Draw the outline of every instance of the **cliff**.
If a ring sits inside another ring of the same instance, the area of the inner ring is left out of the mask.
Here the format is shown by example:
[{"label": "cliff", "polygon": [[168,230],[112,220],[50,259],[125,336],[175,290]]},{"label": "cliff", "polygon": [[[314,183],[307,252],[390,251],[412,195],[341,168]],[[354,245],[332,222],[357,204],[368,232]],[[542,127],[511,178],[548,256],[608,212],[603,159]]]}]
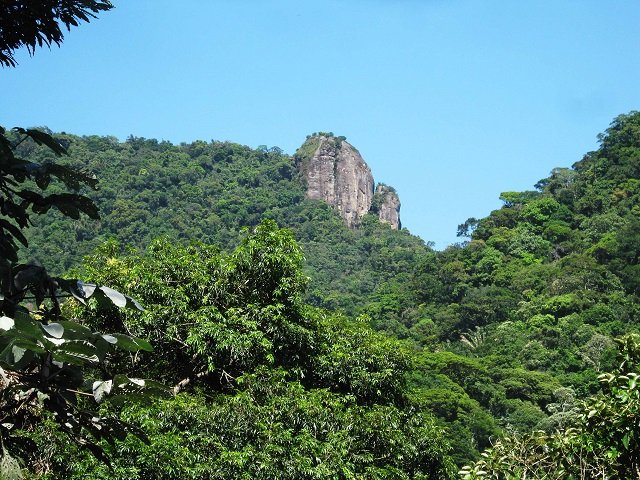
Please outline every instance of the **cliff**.
[{"label": "cliff", "polygon": [[398,196],[396,192],[393,188],[383,184],[378,184],[375,191],[374,200],[374,205],[372,205],[372,211],[376,211],[380,220],[391,225],[391,228],[397,230],[401,228],[400,213],[400,208],[401,204]]},{"label": "cliff", "polygon": [[306,182],[306,197],[310,199],[323,200],[338,211],[349,227],[355,227],[366,213],[377,213],[382,221],[388,223],[395,229],[400,228],[399,212],[400,204],[398,197],[394,190],[382,185],[378,187],[380,200],[374,206],[374,179],[369,167],[355,147],[348,143],[344,137],[335,137],[331,134],[320,133],[310,136],[295,154],[296,163]]}]

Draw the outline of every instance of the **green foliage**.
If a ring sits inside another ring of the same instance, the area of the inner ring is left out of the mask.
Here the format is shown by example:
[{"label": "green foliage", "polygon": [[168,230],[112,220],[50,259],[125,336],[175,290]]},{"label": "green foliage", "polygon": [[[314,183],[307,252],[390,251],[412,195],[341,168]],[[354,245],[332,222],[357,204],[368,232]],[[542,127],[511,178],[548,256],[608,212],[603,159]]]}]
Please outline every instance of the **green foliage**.
[{"label": "green foliage", "polygon": [[[122,245],[144,248],[161,235],[186,245],[192,240],[217,245],[228,251],[241,242],[243,227],[254,228],[265,217],[291,229],[306,256],[304,271],[311,279],[305,298],[314,305],[341,310],[350,315],[376,312],[378,305],[367,308],[372,296],[393,295],[401,298],[392,309],[386,308],[380,323],[389,331],[407,330],[401,317],[412,315],[413,295],[409,286],[415,266],[429,251],[424,242],[405,231],[395,232],[372,216],[367,216],[358,230],[351,230],[345,226],[337,213],[323,202],[305,199],[303,184],[293,159],[274,147],[253,149],[226,142],[195,142],[178,146],[146,139],[130,138],[122,144],[109,137],[78,137],[63,134],[62,139],[69,143],[70,164],[93,170],[101,179],[101,190],[87,193],[102,207],[100,220],[96,222],[85,220],[68,225],[60,218],[40,219],[27,235],[33,248],[30,252],[32,257],[58,259],[54,271],[61,272],[78,263],[106,238],[116,237]],[[23,156],[34,159],[45,158],[47,153],[29,141],[20,145]],[[73,250],[65,247],[72,241],[78,244]],[[313,143],[313,137],[305,145]]]},{"label": "green foliage", "polygon": [[[600,375],[604,390],[596,396],[598,374],[614,367],[614,336],[638,331],[640,279],[640,113],[618,116],[600,139],[600,147],[570,168],[556,168],[531,191],[501,193],[504,206],[482,219],[469,218],[457,232],[469,240],[438,253],[405,231],[393,231],[368,214],[354,231],[345,227],[338,214],[324,203],[306,199],[302,173],[322,138],[339,148],[346,139],[329,132],[313,133],[291,158],[276,147],[250,148],[228,142],[200,141],[178,145],[130,136],[124,143],[110,137],[60,135],[60,142],[33,128],[0,133],[0,282],[1,434],[5,442],[0,463],[2,475],[20,474],[19,458],[51,478],[448,478],[453,462],[473,464],[466,476],[571,478],[638,477],[637,337],[624,337],[626,357],[618,372]],[[54,1],[31,7],[36,27],[19,22],[25,2],[11,2],[16,14],[0,20],[0,63],[14,65],[13,48],[59,44],[66,29],[112,7],[109,2]],[[56,275],[88,258],[78,275],[119,290],[51,276],[35,262],[23,263],[27,255],[52,262]],[[177,398],[146,405],[132,402],[164,387],[136,376],[158,378],[174,387]],[[112,471],[82,450],[84,446],[114,459]],[[148,444],[126,433],[148,432]],[[95,179],[85,168],[101,177],[101,190],[96,190]],[[378,209],[382,196],[375,194],[371,213]],[[478,463],[479,451],[490,446]]]},{"label": "green foliage", "polygon": [[[84,456],[71,469],[55,460],[51,468],[66,478],[79,478],[90,473],[95,478],[244,478],[248,475],[261,478],[449,478],[452,467],[442,425],[438,425],[427,409],[408,395],[406,376],[410,367],[410,350],[402,342],[373,331],[364,319],[354,320],[303,304],[302,295],[307,279],[301,272],[301,252],[289,231],[278,229],[273,221],[265,221],[256,227],[233,252],[225,253],[200,243],[184,246],[164,240],[155,241],[145,252],[120,255],[118,246],[109,243],[87,260],[84,273],[101,280],[111,280],[126,293],[141,298],[147,309],[143,312],[116,310],[98,304],[74,305],[71,313],[83,316],[91,326],[119,325],[135,335],[154,340],[155,355],[135,360],[135,368],[175,386],[177,398],[146,406],[125,404],[120,411],[121,419],[143,430],[149,439],[147,446],[132,438],[112,446],[105,446],[115,465],[111,472]],[[125,371],[133,367],[129,357],[115,357],[111,366]]]},{"label": "green foliage", "polygon": [[[105,206],[100,223],[76,222],[73,228],[63,227],[59,220],[43,221],[27,235],[36,258],[54,257],[63,250],[58,270],[65,270],[107,237],[116,236],[120,243],[103,247],[90,259],[85,276],[116,287],[150,306],[142,315],[95,309],[94,329],[122,330],[154,341],[159,357],[136,364],[183,390],[198,385],[223,393],[238,388],[237,379],[264,367],[285,369],[288,379],[309,388],[326,388],[336,395],[351,395],[362,407],[377,404],[380,393],[395,403],[407,402],[407,378],[413,400],[436,414],[438,423],[450,429],[456,462],[472,462],[491,436],[502,429],[520,432],[562,424],[556,393],[570,389],[578,400],[596,392],[598,373],[613,368],[613,337],[638,330],[638,266],[639,142],[636,136],[640,114],[633,113],[617,118],[601,140],[601,147],[570,168],[558,168],[535,186],[539,191],[502,193],[504,206],[482,219],[469,219],[459,231],[470,240],[437,253],[406,231],[393,231],[369,214],[356,230],[346,229],[337,213],[322,202],[307,200],[299,171],[318,147],[319,133],[309,137],[292,158],[275,148],[252,149],[231,143],[198,141],[180,145],[132,137],[123,143],[108,137],[62,137],[70,144],[69,166],[83,161],[101,177],[102,190],[88,193]],[[27,140],[19,146],[20,155],[32,161],[48,159],[46,150]],[[407,341],[402,348],[369,330],[367,326]],[[96,228],[100,235],[72,250],[64,248],[74,239],[89,239]],[[287,235],[267,224],[260,226],[265,217],[291,229]],[[463,359],[473,362],[469,379],[452,366],[464,365]],[[243,233],[243,227],[264,229],[254,238]],[[303,301],[340,313],[330,314],[303,305]],[[116,364],[126,372],[131,366],[123,356]],[[120,255],[132,247],[147,253]],[[455,357],[446,362],[438,356],[447,351]],[[436,355],[425,362],[423,352]]]},{"label": "green foliage", "polygon": [[[26,247],[27,243],[22,231],[30,221],[30,214],[45,214],[53,205],[68,217],[76,218],[81,210],[94,217],[97,211],[92,201],[81,195],[64,193],[45,196],[30,188],[29,180],[33,180],[40,191],[47,189],[53,177],[61,180],[67,188],[78,188],[82,182],[95,187],[95,178],[82,172],[52,163],[40,164],[21,159],[14,154],[17,145],[29,138],[40,145],[44,145],[57,155],[66,154],[65,148],[45,132],[15,128],[15,132],[23,137],[14,141],[0,128],[0,206],[4,218],[0,222],[0,358],[0,405],[2,413],[0,435],[3,450],[0,470],[15,470],[14,454],[26,460],[36,455],[32,443],[24,440],[19,431],[33,429],[45,412],[51,413],[59,429],[67,434],[71,440],[86,448],[103,461],[109,461],[97,441],[113,442],[124,439],[129,432],[144,438],[140,430],[111,416],[102,416],[96,411],[97,405],[107,400],[122,401],[132,396],[143,397],[152,390],[163,391],[161,384],[120,375],[111,376],[104,371],[109,353],[119,350],[135,353],[152,350],[151,344],[143,340],[116,333],[100,334],[62,314],[60,303],[63,297],[72,297],[82,304],[89,301],[120,307],[142,308],[135,300],[108,287],[49,276],[45,268],[39,265],[17,263],[17,240]],[[14,475],[4,472],[5,477]]]},{"label": "green foliage", "polygon": [[[601,139],[601,148],[587,155],[571,169],[553,169],[550,177],[537,183],[538,192],[508,192],[501,195],[504,206],[483,219],[470,219],[459,227],[459,233],[471,240],[425,258],[414,276],[415,300],[421,303],[422,318],[408,327],[411,337],[426,348],[447,350],[473,359],[493,373],[475,384],[464,381],[465,376],[433,362],[421,370],[423,377],[432,378],[427,372],[433,368],[457,384],[503,427],[524,435],[531,429],[567,423],[553,395],[568,388],[580,399],[596,391],[598,373],[613,367],[613,337],[638,330],[638,227],[638,159],[640,155],[640,141],[637,136],[640,113],[619,116]],[[493,385],[488,395],[474,391],[474,384]],[[455,405],[462,395],[449,393],[451,406]],[[465,452],[464,446],[454,444],[457,452]],[[520,478],[521,471],[516,469],[513,478]]]},{"label": "green foliage", "polygon": [[[98,213],[95,204],[85,196],[69,193],[56,193],[46,196],[41,194],[50,184],[52,178],[62,181],[67,188],[78,190],[83,183],[95,188],[96,184],[95,176],[48,161],[42,163],[32,162],[19,157],[15,153],[16,147],[25,141],[30,140],[59,156],[67,153],[63,145],[44,132],[33,129],[14,128],[15,136],[8,137],[4,128],[0,127],[0,187],[1,197],[0,210],[5,218],[0,219],[0,254],[5,261],[15,262],[18,258],[18,243],[27,246],[27,240],[22,232],[30,223],[30,210],[35,214],[46,214],[51,207],[55,207],[65,216],[78,219],[81,211],[92,218],[98,218]],[[37,190],[29,188],[28,180],[35,182]]]},{"label": "green foliage", "polygon": [[119,458],[113,473],[88,458],[67,478],[82,478],[89,474],[92,478],[127,479],[150,478],[222,479],[251,478],[263,479],[332,478],[366,478],[431,479],[450,478],[451,465],[440,460],[447,449],[438,439],[442,432],[427,415],[414,412],[403,412],[392,406],[359,407],[348,397],[333,394],[323,389],[306,390],[298,382],[286,382],[282,371],[262,371],[257,374],[243,377],[241,387],[234,393],[208,399],[198,395],[181,394],[171,402],[160,402],[145,410],[135,407],[126,409],[123,414],[128,421],[141,425],[149,433],[150,445],[143,445],[132,439],[117,446],[117,452],[112,453]]},{"label": "green foliage", "polygon": [[63,34],[58,22],[62,23],[68,30],[73,26],[78,26],[80,22],[87,22],[99,12],[111,9],[112,5],[110,1],[90,0],[43,0],[36,2],[32,2],[21,0],[11,0],[3,2],[4,13],[0,17],[0,65],[14,67],[17,63],[13,55],[13,50],[26,46],[30,54],[34,54],[36,47],[50,46],[55,43],[59,46],[63,39]]},{"label": "green foliage", "polygon": [[639,368],[640,356],[640,337],[632,335],[619,339],[621,363],[617,371],[600,375],[602,392],[586,400],[580,408],[571,411],[572,417],[566,420],[570,427],[550,433],[539,431],[518,436],[509,436],[501,439],[483,453],[483,458],[474,464],[466,467],[460,473],[464,479],[493,478],[508,479],[531,478],[567,479],[572,478],[637,478],[640,473],[640,442],[638,437],[640,412]]}]

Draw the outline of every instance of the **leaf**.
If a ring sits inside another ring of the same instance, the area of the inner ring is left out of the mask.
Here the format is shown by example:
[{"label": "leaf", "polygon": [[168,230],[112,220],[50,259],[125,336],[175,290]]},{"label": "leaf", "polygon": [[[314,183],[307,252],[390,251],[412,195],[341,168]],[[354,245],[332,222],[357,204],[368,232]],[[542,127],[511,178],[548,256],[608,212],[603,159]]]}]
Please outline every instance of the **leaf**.
[{"label": "leaf", "polygon": [[57,360],[79,365],[89,362],[90,363],[96,363],[100,361],[96,347],[89,342],[78,340],[75,340],[66,342],[53,351],[53,357]]},{"label": "leaf", "polygon": [[9,330],[14,327],[15,323],[15,322],[12,318],[4,316],[3,316],[1,317],[0,318],[0,330],[5,330],[5,331]]},{"label": "leaf", "polygon": [[48,188],[51,179],[49,175],[45,174],[38,174],[35,179],[37,185],[40,189],[45,190]]},{"label": "leaf", "polygon": [[90,338],[96,335],[90,328],[75,321],[67,320],[63,320],[58,323],[64,328],[67,333],[72,332],[76,335],[74,339],[79,339]]},{"label": "leaf", "polygon": [[75,219],[80,219],[80,212],[84,213],[92,219],[99,219],[99,215],[98,208],[92,200],[85,196],[77,194],[64,193],[60,194],[54,194],[44,197],[33,191],[23,190],[15,193],[30,203],[34,212],[39,214],[46,213],[51,206],[55,206],[59,210],[65,215]]},{"label": "leaf", "polygon": [[82,446],[86,448],[98,459],[104,463],[110,468],[112,468],[111,462],[109,458],[104,451],[100,446],[94,443],[89,442],[85,442]]},{"label": "leaf", "polygon": [[115,306],[122,308],[127,305],[127,298],[121,293],[115,290],[105,286],[102,286],[98,288],[112,301]]},{"label": "leaf", "polygon": [[36,343],[28,340],[16,338],[9,343],[0,353],[0,360],[13,369],[17,367],[19,362],[25,364],[31,361],[32,358],[31,353],[44,353],[45,349]]},{"label": "leaf", "polygon": [[100,297],[96,297],[101,304],[100,298],[108,298],[112,303],[118,307],[134,308],[140,311],[144,311],[144,308],[138,301],[131,297],[123,294],[107,286],[98,286],[94,284],[89,284],[78,281],[79,289],[83,291],[86,299],[87,299],[94,295],[96,291],[100,293]]},{"label": "leaf", "polygon": [[148,401],[153,397],[159,396],[166,398],[171,397],[173,391],[164,384],[150,380],[134,378],[130,378],[123,375],[116,375],[113,380],[114,387],[108,400],[111,405],[120,406],[131,401]]},{"label": "leaf", "polygon": [[153,352],[153,348],[149,342],[145,340],[138,338],[131,337],[123,334],[114,333],[109,336],[117,339],[117,345],[121,348],[127,351],[135,353],[141,350],[149,352]]},{"label": "leaf", "polygon": [[96,349],[96,354],[98,357],[100,362],[104,361],[107,355],[112,349],[111,344],[104,339],[103,336],[97,335],[94,342],[94,345]]},{"label": "leaf", "polygon": [[118,340],[117,338],[111,335],[107,334],[104,334],[100,336],[106,341],[111,344],[117,344]]},{"label": "leaf", "polygon": [[22,233],[20,229],[8,221],[4,219],[0,219],[0,228],[3,228],[9,231],[10,234],[15,238],[24,246],[29,246],[26,238]]},{"label": "leaf", "polygon": [[15,345],[12,346],[12,352],[15,365],[16,364],[23,358],[25,353],[28,349]]},{"label": "leaf", "polygon": [[44,340],[44,337],[40,322],[33,320],[30,315],[23,313],[20,310],[16,311],[14,320],[15,324],[15,328],[17,332],[21,336],[27,336],[36,340]]},{"label": "leaf", "polygon": [[97,381],[93,383],[93,389],[92,387],[94,397],[97,403],[101,403],[104,400],[105,396],[109,394],[112,388],[113,383],[111,379],[106,381]]},{"label": "leaf", "polygon": [[80,281],[78,281],[78,288],[83,292],[85,300],[91,297],[94,293],[97,287],[97,285],[88,283],[84,283]]},{"label": "leaf", "polygon": [[77,189],[80,187],[80,183],[83,183],[95,190],[97,187],[97,177],[93,174],[88,173],[78,170],[73,169],[53,163],[49,164],[43,165],[47,172],[55,176],[62,181],[63,181],[68,188]]},{"label": "leaf", "polygon": [[41,323],[41,328],[49,335],[53,337],[59,339],[63,337],[64,331],[64,327],[59,323],[52,323],[45,325]]},{"label": "leaf", "polygon": [[17,290],[23,290],[29,285],[40,283],[43,280],[46,273],[44,268],[39,266],[33,265],[27,265],[15,275],[13,281],[14,285]]},{"label": "leaf", "polygon": [[124,296],[126,297],[128,304],[127,302],[127,307],[131,308],[134,308],[140,311],[145,311],[144,307],[136,300],[133,298],[127,295]]},{"label": "leaf", "polygon": [[621,440],[624,447],[628,450],[629,448],[630,438],[630,434],[628,433],[624,435]]},{"label": "leaf", "polygon": [[81,303],[85,305],[86,294],[83,288],[84,284],[80,281],[75,279],[64,279],[56,277],[55,280],[59,287],[62,291],[70,293],[73,297]]},{"label": "leaf", "polygon": [[56,140],[50,135],[46,133],[39,130],[31,129],[25,129],[17,127],[12,130],[17,131],[17,132],[28,136],[34,140],[38,145],[44,145],[50,148],[56,155],[60,156],[67,153],[66,149]]}]

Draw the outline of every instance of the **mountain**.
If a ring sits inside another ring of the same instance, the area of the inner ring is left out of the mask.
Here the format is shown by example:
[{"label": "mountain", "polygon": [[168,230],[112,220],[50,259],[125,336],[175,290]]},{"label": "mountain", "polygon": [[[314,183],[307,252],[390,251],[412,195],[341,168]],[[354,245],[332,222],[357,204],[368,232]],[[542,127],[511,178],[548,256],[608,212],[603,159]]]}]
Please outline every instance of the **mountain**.
[{"label": "mountain", "polygon": [[[437,253],[406,230],[393,230],[393,215],[399,212],[399,199],[392,188],[376,182],[361,156],[344,138],[322,133],[310,136],[292,157],[275,148],[251,148],[227,142],[197,142],[179,145],[131,137],[124,142],[108,137],[58,136],[70,146],[70,163],[97,173],[101,189],[89,193],[102,208],[102,220],[65,223],[50,214],[30,232],[31,254],[62,270],[80,263],[80,259],[109,237],[117,238],[121,247],[110,246],[114,258],[129,248],[142,250],[160,235],[181,246],[199,240],[230,252],[248,237],[243,227],[255,227],[266,217],[291,230],[305,257],[303,272],[311,280],[301,294],[308,304],[344,313],[401,340],[411,352],[409,366],[403,375],[413,402],[434,413],[450,434],[455,460],[459,465],[474,459],[502,431],[554,430],[570,424],[571,414],[582,399],[599,391],[598,374],[614,368],[617,336],[638,331],[640,311],[640,113],[635,112],[617,117],[600,138],[600,146],[569,168],[556,168],[531,191],[501,193],[503,206],[482,219],[471,218],[459,226],[462,242]],[[27,141],[18,147],[25,157],[49,161],[45,150]]]},{"label": "mountain", "polygon": [[[160,235],[185,243],[196,240],[230,249],[234,248],[244,236],[243,228],[256,226],[263,218],[273,219],[281,226],[291,228],[306,257],[305,271],[312,280],[307,291],[307,300],[316,305],[356,314],[361,313],[372,297],[405,288],[415,265],[430,251],[422,240],[399,228],[399,201],[393,189],[382,184],[375,185],[369,168],[356,149],[340,137],[323,134],[311,135],[292,157],[275,147],[254,149],[229,142],[196,142],[179,145],[132,137],[121,143],[113,137],[82,137],[62,133],[59,138],[69,146],[70,157],[62,160],[93,173],[99,178],[98,190],[85,192],[99,204],[101,219],[73,221],[55,214],[39,219],[29,233],[30,257],[43,262],[54,272],[61,272],[79,264],[83,258],[108,238],[116,238],[122,246],[143,248]],[[44,148],[26,143],[19,145],[20,155],[41,161],[51,161],[52,157]],[[53,184],[48,190],[56,192]]]},{"label": "mountain", "polygon": [[364,215],[371,212],[378,215],[379,219],[388,224],[395,230],[400,229],[400,202],[395,190],[380,184],[374,189],[375,182],[369,167],[358,151],[342,137],[334,137],[329,134],[320,133],[309,136],[305,142],[296,152],[294,159],[306,185],[306,198],[324,201],[338,211],[348,227],[356,227]]}]

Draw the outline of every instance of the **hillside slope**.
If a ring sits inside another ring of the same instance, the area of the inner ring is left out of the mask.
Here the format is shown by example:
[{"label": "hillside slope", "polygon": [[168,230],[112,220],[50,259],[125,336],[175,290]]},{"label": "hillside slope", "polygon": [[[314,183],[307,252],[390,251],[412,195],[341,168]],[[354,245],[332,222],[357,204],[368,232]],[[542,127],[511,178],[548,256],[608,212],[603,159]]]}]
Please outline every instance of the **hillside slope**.
[{"label": "hillside slope", "polygon": [[[120,143],[113,138],[62,136],[70,145],[71,161],[98,174],[101,189],[91,193],[103,209],[100,223],[48,221],[33,228],[30,238],[38,258],[61,259],[59,270],[73,265],[110,235],[126,246],[141,248],[161,234],[185,244],[197,240],[219,245],[228,252],[240,242],[243,226],[254,226],[265,216],[292,230],[305,255],[305,274],[312,278],[305,292],[307,303],[353,315],[364,314],[372,326],[407,341],[413,352],[407,379],[414,401],[432,411],[449,430],[457,463],[470,461],[502,429],[525,431],[535,428],[549,430],[566,425],[580,399],[598,390],[597,374],[613,368],[614,337],[638,330],[640,281],[640,113],[619,116],[600,138],[601,147],[569,168],[556,168],[531,191],[501,193],[504,206],[482,219],[468,219],[458,233],[469,240],[437,253],[405,230],[396,231],[378,220],[374,193],[371,212],[359,218],[357,228],[349,228],[338,212],[322,200],[310,199],[296,163],[317,146],[297,152],[297,161],[276,148],[253,149],[226,142],[197,142],[177,146],[164,142],[132,138]],[[32,158],[46,159],[40,148],[26,143],[19,147]]]},{"label": "hillside slope", "polygon": [[[80,137],[64,134],[57,136],[69,145],[70,158],[63,160],[94,173],[99,178],[99,190],[86,192],[100,207],[101,221],[83,220],[74,222],[54,214],[40,220],[29,233],[32,257],[46,264],[54,271],[63,271],[80,263],[81,259],[108,238],[116,238],[123,246],[143,248],[160,235],[185,243],[196,240],[230,249],[239,243],[244,228],[256,226],[263,218],[273,219],[281,226],[291,228],[306,257],[306,272],[312,279],[306,298],[314,304],[355,314],[363,310],[369,299],[389,291],[391,281],[396,279],[405,284],[414,267],[429,250],[420,239],[404,231],[394,231],[375,217],[387,195],[374,194],[372,183],[369,204],[375,199],[374,213],[367,215],[368,206],[346,226],[338,212],[321,199],[307,199],[305,179],[296,166],[296,160],[279,149],[262,147],[255,149],[227,142],[196,142],[178,145],[133,137],[122,143],[111,137]],[[46,161],[49,152],[32,144],[23,144],[20,153],[28,158]]]}]

